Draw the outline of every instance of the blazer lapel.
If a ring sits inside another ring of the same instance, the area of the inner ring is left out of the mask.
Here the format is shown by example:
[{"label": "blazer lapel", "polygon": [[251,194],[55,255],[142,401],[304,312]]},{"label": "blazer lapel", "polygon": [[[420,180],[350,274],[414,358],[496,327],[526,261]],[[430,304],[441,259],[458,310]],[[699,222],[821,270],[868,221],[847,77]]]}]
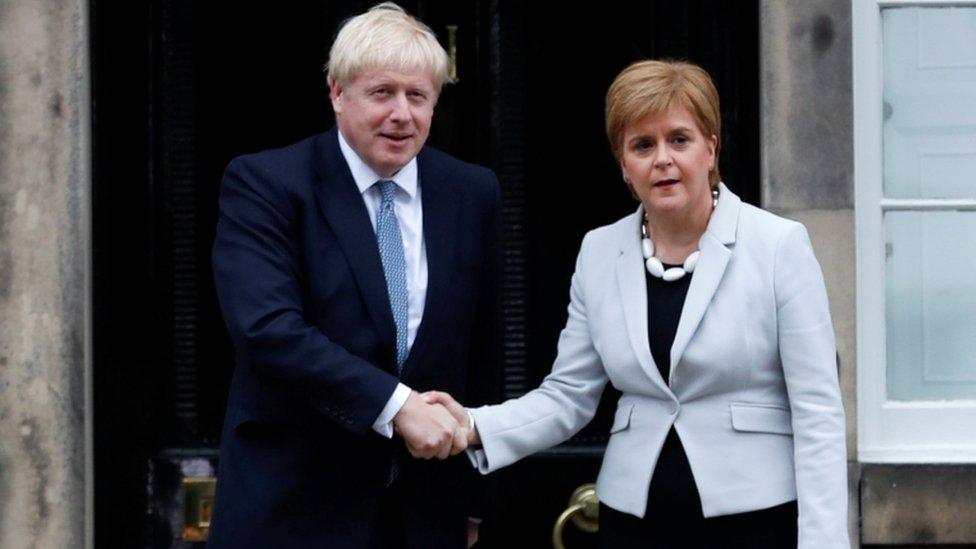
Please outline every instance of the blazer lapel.
[{"label": "blazer lapel", "polygon": [[621,246],[616,265],[617,281],[625,318],[626,328],[633,352],[646,375],[666,393],[670,393],[667,383],[661,376],[650,352],[648,336],[647,301],[647,292],[643,261],[638,234],[639,220],[643,218],[643,206],[622,225],[624,229],[619,239]]},{"label": "blazer lapel", "polygon": [[739,198],[720,183],[720,199],[706,229],[699,242],[700,258],[693,275],[681,314],[677,330],[670,353],[672,379],[682,356],[706,311],[722,279],[732,252],[727,246],[734,244],[739,210],[741,203]]},{"label": "blazer lapel", "polygon": [[437,319],[444,305],[446,291],[449,286],[448,273],[452,271],[449,263],[453,257],[451,253],[456,241],[456,206],[450,199],[450,193],[443,192],[447,183],[444,171],[429,159],[422,149],[418,157],[418,178],[422,200],[423,216],[423,233],[427,259],[428,281],[423,316],[413,344],[403,368],[402,377],[406,377],[416,366],[431,338],[431,326],[438,326]]},{"label": "blazer lapel", "polygon": [[391,363],[396,365],[395,329],[376,239],[364,202],[338,145],[337,129],[333,128],[319,140],[316,168],[319,179],[315,189],[317,200],[327,222],[334,232],[353,273],[369,314],[379,334]]}]

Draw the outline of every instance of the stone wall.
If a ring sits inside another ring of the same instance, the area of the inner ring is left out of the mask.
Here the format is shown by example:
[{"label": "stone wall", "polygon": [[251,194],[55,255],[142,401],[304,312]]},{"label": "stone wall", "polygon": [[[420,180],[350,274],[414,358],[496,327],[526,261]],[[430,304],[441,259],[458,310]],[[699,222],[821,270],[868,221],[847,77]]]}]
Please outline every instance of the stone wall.
[{"label": "stone wall", "polygon": [[86,434],[90,429],[88,398],[89,358],[90,157],[87,2],[79,0],[51,1],[0,0],[0,548],[61,548],[90,546],[90,457]]},{"label": "stone wall", "polygon": [[850,0],[762,0],[760,26],[762,203],[765,208],[803,223],[808,229],[827,284],[836,336],[845,409],[847,415],[849,479],[851,489],[849,530],[855,547],[858,542],[858,482],[860,477],[856,449],[856,395],[854,227],[853,108],[852,84]]}]

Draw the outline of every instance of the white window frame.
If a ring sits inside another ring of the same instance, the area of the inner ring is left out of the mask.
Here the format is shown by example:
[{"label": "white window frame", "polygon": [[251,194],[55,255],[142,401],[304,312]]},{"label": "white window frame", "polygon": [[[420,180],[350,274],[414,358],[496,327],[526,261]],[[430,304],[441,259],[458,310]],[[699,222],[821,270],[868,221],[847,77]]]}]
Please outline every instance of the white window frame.
[{"label": "white window frame", "polygon": [[900,402],[887,400],[885,301],[885,233],[883,223],[883,212],[900,210],[927,211],[961,210],[976,211],[976,200],[892,199],[883,197],[883,155],[882,140],[883,78],[882,9],[896,7],[976,7],[976,0],[960,1],[930,0],[852,0],[852,25],[856,258],[858,460],[870,463],[976,463],[976,401],[926,401]]}]

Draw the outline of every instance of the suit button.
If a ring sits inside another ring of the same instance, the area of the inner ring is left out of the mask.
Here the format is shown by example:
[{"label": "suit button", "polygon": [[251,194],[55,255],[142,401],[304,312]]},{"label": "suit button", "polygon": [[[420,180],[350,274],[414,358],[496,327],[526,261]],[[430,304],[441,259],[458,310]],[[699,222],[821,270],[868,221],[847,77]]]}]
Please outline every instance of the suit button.
[{"label": "suit button", "polygon": [[679,403],[674,401],[672,401],[669,406],[669,412],[671,415],[675,415],[678,413],[679,407]]}]

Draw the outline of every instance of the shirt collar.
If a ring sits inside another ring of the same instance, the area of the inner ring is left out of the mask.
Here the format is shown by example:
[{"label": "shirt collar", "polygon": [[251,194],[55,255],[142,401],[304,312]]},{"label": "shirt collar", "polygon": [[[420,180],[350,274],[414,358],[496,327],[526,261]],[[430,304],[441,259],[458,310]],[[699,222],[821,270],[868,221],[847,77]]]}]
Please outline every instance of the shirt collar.
[{"label": "shirt collar", "polygon": [[364,193],[378,181],[382,179],[388,179],[393,181],[404,191],[408,194],[411,199],[415,196],[418,185],[418,177],[417,162],[415,157],[406,165],[389,178],[382,178],[370,167],[366,164],[345,139],[341,131],[338,131],[339,144],[341,152],[350,170],[354,180],[361,194]]}]

